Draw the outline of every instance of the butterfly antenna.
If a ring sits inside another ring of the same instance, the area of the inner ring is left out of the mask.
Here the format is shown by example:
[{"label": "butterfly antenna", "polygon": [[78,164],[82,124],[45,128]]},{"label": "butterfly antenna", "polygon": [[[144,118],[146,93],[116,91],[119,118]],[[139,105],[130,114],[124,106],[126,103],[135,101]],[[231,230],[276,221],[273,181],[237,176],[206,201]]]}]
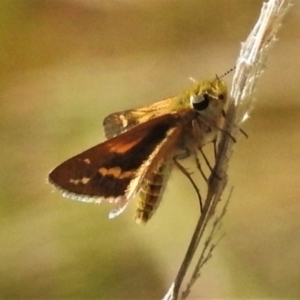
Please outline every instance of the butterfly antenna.
[{"label": "butterfly antenna", "polygon": [[233,67],[220,76],[216,75],[216,78],[219,79],[223,78],[224,77],[236,69],[236,66]]}]

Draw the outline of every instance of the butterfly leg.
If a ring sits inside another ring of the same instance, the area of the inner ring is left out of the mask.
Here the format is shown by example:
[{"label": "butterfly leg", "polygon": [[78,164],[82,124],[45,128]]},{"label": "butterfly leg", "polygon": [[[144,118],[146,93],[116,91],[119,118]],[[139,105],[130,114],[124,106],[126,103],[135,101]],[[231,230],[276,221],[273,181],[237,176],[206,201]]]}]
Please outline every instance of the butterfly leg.
[{"label": "butterfly leg", "polygon": [[178,160],[189,156],[190,154],[190,153],[187,149],[185,153],[174,156],[173,159],[174,163],[178,168],[188,179],[194,188],[195,192],[196,191],[199,202],[200,208],[200,209],[201,214],[203,210],[202,199],[200,192],[198,188],[198,187],[188,171],[180,164]]},{"label": "butterfly leg", "polygon": [[[202,149],[202,147],[200,147],[198,148],[201,154],[204,159],[204,160],[210,171],[211,172],[213,172],[213,169],[208,159]],[[203,171],[200,171],[201,175]]]},{"label": "butterfly leg", "polygon": [[[208,179],[205,174],[201,166],[201,164],[196,152],[193,152],[196,164],[196,166],[199,171],[201,175],[204,179],[207,183],[208,181]],[[204,154],[203,152],[202,156]]]},{"label": "butterfly leg", "polygon": [[[203,158],[211,173],[217,177],[219,179],[221,179],[219,175],[215,173],[214,169],[211,165],[207,157],[202,149],[202,147],[199,147],[198,149],[200,152]],[[216,161],[217,153],[216,140],[213,141],[214,147],[214,151],[215,163]],[[198,168],[202,176],[203,176],[203,171]],[[199,162],[198,158],[197,158],[196,162],[197,164],[197,159],[198,161]],[[204,178],[206,178],[205,175]],[[208,181],[207,178],[206,181]],[[196,157],[196,154],[195,155]]]},{"label": "butterfly leg", "polygon": [[[241,128],[240,127],[238,128],[241,133],[247,138],[249,138],[248,134]],[[222,115],[225,119],[226,117],[226,113],[223,109],[222,111]]]}]

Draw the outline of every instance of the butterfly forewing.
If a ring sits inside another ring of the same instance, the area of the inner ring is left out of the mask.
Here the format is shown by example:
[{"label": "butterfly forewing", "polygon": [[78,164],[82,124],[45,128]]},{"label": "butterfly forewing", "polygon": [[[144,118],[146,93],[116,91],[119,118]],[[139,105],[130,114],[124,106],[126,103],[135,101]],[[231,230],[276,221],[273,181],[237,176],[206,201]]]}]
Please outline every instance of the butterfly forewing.
[{"label": "butterfly forewing", "polygon": [[66,161],[53,170],[49,175],[49,181],[64,192],[64,196],[84,201],[97,202],[104,200],[117,203],[119,210],[126,205],[129,199],[136,195],[139,191],[142,182],[146,175],[152,172],[152,168],[156,165],[160,157],[169,154],[166,150],[173,147],[177,140],[181,130],[179,119],[176,115],[167,114],[149,121],[147,124],[141,124],[130,130],[90,149]]}]

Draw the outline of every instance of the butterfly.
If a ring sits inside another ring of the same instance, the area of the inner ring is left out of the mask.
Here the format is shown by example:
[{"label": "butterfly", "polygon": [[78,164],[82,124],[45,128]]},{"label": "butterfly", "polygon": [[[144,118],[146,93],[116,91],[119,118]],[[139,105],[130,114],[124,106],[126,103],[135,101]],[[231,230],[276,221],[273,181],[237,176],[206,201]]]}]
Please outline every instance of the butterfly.
[{"label": "butterfly", "polygon": [[185,172],[178,160],[191,154],[195,155],[206,144],[216,140],[218,132],[224,117],[224,108],[228,97],[226,83],[218,77],[212,79],[194,83],[192,87],[177,96],[165,99],[140,108],[113,113],[106,117],[103,122],[104,132],[107,140],[67,160],[51,171],[48,178],[49,182],[61,191],[63,196],[82,201],[98,203],[104,201],[115,204],[115,208],[110,212],[109,217],[112,218],[122,213],[131,199],[138,195],[139,199],[134,218],[137,223],[145,223],[151,218],[159,204],[164,192],[166,184],[173,165]]}]

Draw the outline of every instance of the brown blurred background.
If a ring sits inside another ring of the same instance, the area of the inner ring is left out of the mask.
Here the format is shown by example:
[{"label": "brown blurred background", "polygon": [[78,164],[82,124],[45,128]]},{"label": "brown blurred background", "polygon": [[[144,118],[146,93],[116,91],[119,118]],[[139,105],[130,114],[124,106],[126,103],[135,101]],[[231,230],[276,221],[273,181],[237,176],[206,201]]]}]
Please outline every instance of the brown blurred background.
[{"label": "brown blurred background", "polygon": [[[179,93],[190,86],[190,76],[199,80],[223,73],[234,65],[239,49],[258,17],[262,1],[233,0],[229,1],[171,0],[158,1],[116,0],[0,0],[1,146],[0,150],[1,174],[0,243],[0,299],[43,299],[160,299],[169,287],[179,267],[198,216],[198,207],[193,190],[180,173],[173,172],[163,203],[149,224],[142,226],[135,225],[132,218],[135,207],[134,200],[122,215],[112,220],[106,219],[111,205],[92,205],[64,199],[46,183],[47,173],[60,162],[103,140],[101,124],[103,117],[112,112],[147,104]],[[257,89],[257,103],[250,120],[242,128],[251,136],[248,140],[242,137],[236,146],[229,170],[230,182],[235,188],[222,230],[227,234],[202,272],[202,276],[189,299],[236,298],[300,298],[300,134],[299,70],[300,62],[300,38],[299,1],[294,5],[284,23],[277,42],[272,50],[267,69]],[[226,78],[230,85],[231,75]]]}]

